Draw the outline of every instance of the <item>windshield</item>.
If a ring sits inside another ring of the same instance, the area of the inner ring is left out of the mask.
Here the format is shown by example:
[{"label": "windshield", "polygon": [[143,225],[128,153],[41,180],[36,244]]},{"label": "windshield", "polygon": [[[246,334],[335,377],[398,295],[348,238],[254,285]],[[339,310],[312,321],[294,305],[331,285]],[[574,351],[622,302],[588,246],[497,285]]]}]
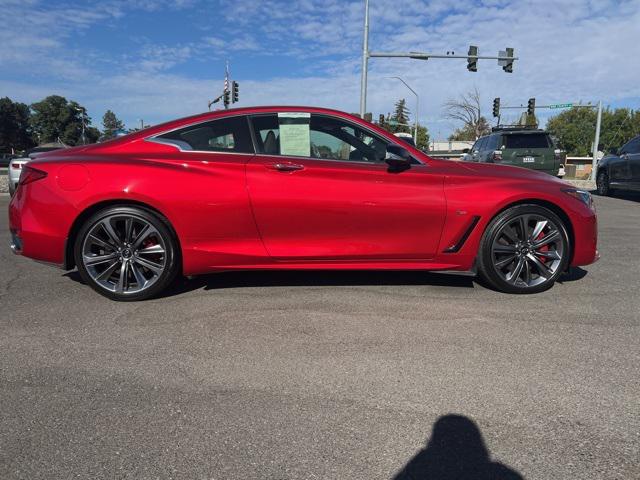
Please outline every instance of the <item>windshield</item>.
[{"label": "windshield", "polygon": [[504,136],[504,143],[506,148],[511,149],[520,149],[543,148],[549,148],[550,144],[547,134],[541,133],[539,134],[510,134]]}]

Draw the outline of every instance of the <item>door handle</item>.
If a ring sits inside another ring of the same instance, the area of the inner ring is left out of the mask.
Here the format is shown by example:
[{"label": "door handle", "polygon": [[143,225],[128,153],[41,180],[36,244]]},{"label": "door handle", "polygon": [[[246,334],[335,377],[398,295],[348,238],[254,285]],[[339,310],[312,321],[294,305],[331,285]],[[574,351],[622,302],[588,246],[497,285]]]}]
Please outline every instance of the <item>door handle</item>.
[{"label": "door handle", "polygon": [[303,165],[287,162],[280,162],[274,163],[265,164],[265,167],[270,169],[279,171],[284,172],[288,172],[300,170],[304,169]]}]

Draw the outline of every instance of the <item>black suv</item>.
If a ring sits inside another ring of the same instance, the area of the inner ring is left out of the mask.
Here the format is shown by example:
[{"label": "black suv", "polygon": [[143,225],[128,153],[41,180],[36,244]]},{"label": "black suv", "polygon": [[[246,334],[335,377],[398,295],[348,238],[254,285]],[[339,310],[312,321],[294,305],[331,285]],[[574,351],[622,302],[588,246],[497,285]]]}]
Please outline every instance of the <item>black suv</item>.
[{"label": "black suv", "polygon": [[609,195],[614,189],[640,191],[640,135],[630,140],[618,150],[615,150],[608,155],[602,158],[598,163],[596,180],[597,190],[600,195]]},{"label": "black suv", "polygon": [[469,161],[505,164],[538,170],[556,176],[564,172],[564,156],[561,151],[557,149],[549,134],[542,130],[523,127],[494,127],[490,135],[479,138],[473,146],[468,157]]}]

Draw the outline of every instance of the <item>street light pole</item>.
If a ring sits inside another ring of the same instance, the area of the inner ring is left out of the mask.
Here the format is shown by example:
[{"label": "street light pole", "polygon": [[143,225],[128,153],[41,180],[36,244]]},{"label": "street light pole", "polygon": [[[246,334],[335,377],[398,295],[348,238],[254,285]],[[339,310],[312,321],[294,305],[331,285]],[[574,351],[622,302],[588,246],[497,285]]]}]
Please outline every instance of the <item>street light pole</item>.
[{"label": "street light pole", "polygon": [[414,142],[417,147],[418,124],[419,112],[419,97],[417,93],[400,77],[396,76],[388,77],[393,78],[400,80],[416,97],[416,106],[414,126]]},{"label": "street light pole", "polygon": [[598,107],[597,114],[595,135],[594,142],[592,162],[592,169],[590,177],[592,181],[595,180],[598,158],[598,147],[600,135],[601,126],[602,108],[602,102],[601,99],[598,103]]},{"label": "street light pole", "polygon": [[368,47],[369,25],[369,0],[365,0],[364,30],[362,61],[361,83],[360,96],[360,117],[363,119],[366,111],[366,100],[367,80],[368,62],[369,54]]}]

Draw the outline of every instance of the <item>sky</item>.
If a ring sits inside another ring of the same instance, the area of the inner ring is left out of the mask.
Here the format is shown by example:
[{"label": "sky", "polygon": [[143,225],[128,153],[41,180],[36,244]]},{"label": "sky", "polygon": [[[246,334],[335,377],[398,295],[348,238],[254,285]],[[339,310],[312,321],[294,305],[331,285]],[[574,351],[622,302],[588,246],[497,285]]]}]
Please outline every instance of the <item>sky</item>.
[{"label": "sky", "polygon": [[[97,127],[108,108],[129,126],[157,123],[207,110],[207,102],[222,92],[225,61],[229,61],[232,78],[240,83],[240,105],[314,105],[355,112],[359,109],[364,0],[172,0],[0,0],[0,11],[4,20],[0,29],[0,96],[30,104],[54,93],[84,104]],[[490,118],[493,97],[500,97],[503,105],[526,105],[527,99],[535,96],[538,105],[601,100],[610,107],[640,108],[640,0],[538,0],[534,1],[506,0],[370,0],[370,51],[409,51],[466,54],[469,45],[477,45],[481,55],[495,55],[506,47],[514,47],[517,58],[512,74],[505,73],[495,60],[479,60],[477,72],[468,72],[465,60],[422,60],[377,58],[370,59],[367,110],[377,116],[391,111],[398,98],[406,98],[409,109],[415,114],[417,100],[403,84],[390,76],[401,76],[419,95],[419,120],[428,126],[432,138],[446,138],[459,124],[445,118],[443,104],[476,87],[482,96],[483,114]],[[536,112],[543,121],[558,110],[540,110]]]}]

